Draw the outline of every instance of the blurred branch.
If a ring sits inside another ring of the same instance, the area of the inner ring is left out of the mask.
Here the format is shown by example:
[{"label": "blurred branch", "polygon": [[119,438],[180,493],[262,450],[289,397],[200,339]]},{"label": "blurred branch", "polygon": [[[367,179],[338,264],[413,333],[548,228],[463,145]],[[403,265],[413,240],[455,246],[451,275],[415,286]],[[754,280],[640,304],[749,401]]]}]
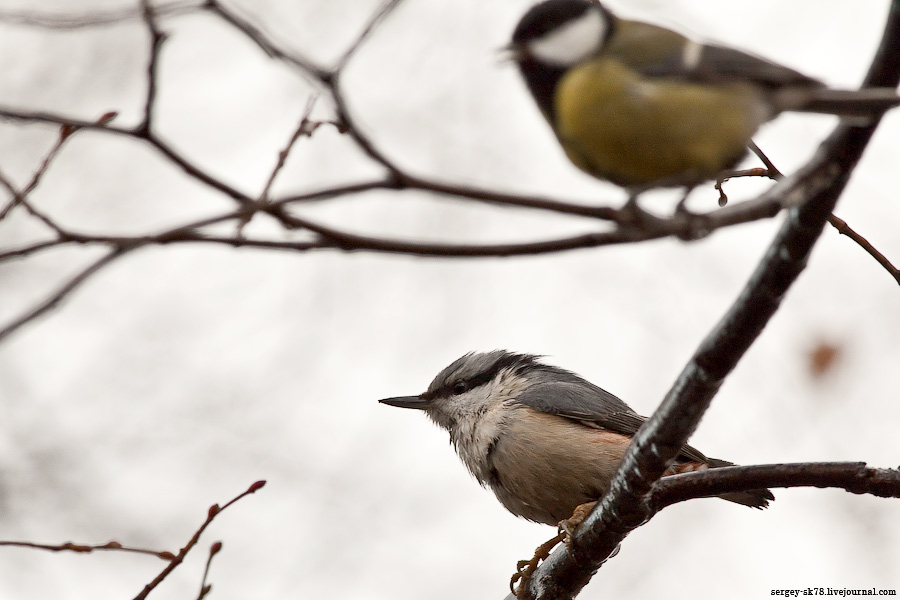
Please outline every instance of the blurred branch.
[{"label": "blurred branch", "polygon": [[[168,565],[136,596],[133,600],[144,600],[151,591],[155,588],[176,568],[181,564],[186,556],[198,542],[201,535],[213,520],[223,511],[244,497],[254,493],[263,487],[266,483],[263,479],[254,483],[246,490],[222,506],[215,504],[210,507],[206,519],[183,548],[173,557]],[[218,550],[213,553],[212,548],[207,564],[207,570],[212,557]],[[201,599],[205,584],[206,574],[204,574],[204,582],[201,588]]]},{"label": "blurred branch", "polygon": [[208,0],[204,6],[207,11],[218,16],[224,21],[242,33],[264,52],[267,56],[287,63],[312,77],[317,83],[330,76],[327,71],[317,66],[310,60],[304,57],[290,53],[282,49],[270,39],[268,35],[260,29],[221,4],[218,0]]},{"label": "blurred branch", "polygon": [[311,136],[317,128],[324,123],[310,120],[311,113],[315,105],[316,97],[311,95],[308,100],[299,124],[284,149],[279,152],[277,161],[259,197],[259,201],[264,204],[269,203],[269,197],[272,185],[284,166],[291,150],[297,142],[301,136]]},{"label": "blurred branch", "polygon": [[166,35],[159,29],[155,8],[151,6],[150,0],[140,0],[141,16],[150,37],[150,45],[146,79],[147,83],[146,97],[144,102],[143,119],[138,129],[141,135],[149,137],[153,115],[158,84],[159,63],[162,46],[166,39]]},{"label": "blurred branch", "polygon": [[[73,14],[57,14],[0,10],[0,21],[12,24],[43,28],[64,30],[113,25],[134,20],[140,18],[143,12],[140,7],[128,7],[120,9]],[[171,2],[158,4],[153,9],[156,14],[162,16],[172,16],[197,11],[205,5],[201,2]]]},{"label": "blurred branch", "polygon": [[715,496],[725,493],[746,491],[765,488],[785,488],[802,487],[839,488],[855,494],[866,494],[887,498],[900,498],[900,470],[868,468],[864,462],[837,462],[833,463],[792,463],[765,465],[735,466],[704,470],[664,477],[654,484],[648,503],[654,513],[670,505],[690,499]]},{"label": "blurred branch", "polygon": [[344,53],[333,68],[331,73],[339,73],[375,29],[377,25],[381,22],[399,5],[402,0],[386,0],[364,27],[355,40]]},{"label": "blurred branch", "polygon": [[[380,150],[353,117],[340,84],[340,74],[376,30],[400,4],[400,0],[388,0],[369,19],[330,70],[317,66],[311,60],[280,48],[266,33],[216,0],[199,3],[173,3],[154,5],[148,0],[142,0],[136,9],[90,13],[81,17],[0,13],[0,20],[50,28],[100,26],[141,19],[150,36],[142,122],[131,128],[111,124],[117,113],[111,112],[92,122],[59,114],[0,106],[0,118],[30,124],[55,124],[66,132],[33,175],[32,183],[20,192],[1,174],[0,181],[13,197],[0,213],[0,220],[21,206],[55,233],[56,239],[2,250],[0,260],[29,256],[51,248],[72,244],[106,247],[108,254],[83,271],[39,306],[0,329],[0,340],[51,309],[100,268],[130,250],[150,244],[202,243],[296,251],[329,249],[347,252],[365,251],[438,257],[474,257],[530,255],[673,237],[696,240],[721,227],[771,217],[782,209],[777,197],[749,201],[707,214],[677,213],[666,219],[647,214],[636,220],[633,211],[500,192],[437,181],[410,174]],[[341,185],[281,198],[270,198],[271,188],[295,142],[321,124],[310,120],[311,100],[257,199],[229,185],[192,162],[159,137],[153,129],[162,48],[167,34],[160,29],[158,18],[203,10],[239,31],[266,54],[300,71],[332,98],[336,114],[334,123],[373,161],[384,168],[386,176],[369,182]],[[150,145],[172,166],[201,184],[235,201],[239,208],[214,215],[195,223],[186,223],[162,233],[133,236],[83,234],[62,228],[51,216],[35,209],[26,198],[57,156],[66,136],[83,129],[127,138]],[[320,224],[295,214],[300,203],[359,194],[376,190],[399,191],[416,190],[443,197],[578,216],[590,220],[589,231],[582,234],[550,239],[497,244],[443,243],[360,235]],[[281,223],[285,230],[306,231],[313,240],[245,239],[242,228],[257,212],[265,212]],[[214,236],[203,233],[202,226],[231,221],[236,224],[235,236]],[[597,219],[611,223],[612,228],[595,231]]]},{"label": "blurred branch", "polygon": [[110,251],[98,260],[92,263],[74,276],[48,298],[29,311],[17,318],[0,330],[0,342],[24,325],[30,322],[54,308],[69,294],[93,275],[104,267],[134,248],[122,246]]},{"label": "blurred branch", "polygon": [[[783,297],[804,268],[810,253],[850,176],[877,125],[876,121],[865,127],[838,126],[807,165],[795,175],[784,179],[763,195],[775,198],[790,208],[788,217],[738,298],[706,338],[679,376],[659,407],[634,436],[608,491],[581,525],[576,528],[570,546],[560,548],[540,565],[526,585],[520,585],[519,598],[557,599],[575,597],[629,533],[652,518],[654,511],[651,502],[653,487],[695,429],[722,383],[777,310]],[[894,0],[882,39],[866,80],[866,87],[896,87],[900,81],[900,0]]]}]

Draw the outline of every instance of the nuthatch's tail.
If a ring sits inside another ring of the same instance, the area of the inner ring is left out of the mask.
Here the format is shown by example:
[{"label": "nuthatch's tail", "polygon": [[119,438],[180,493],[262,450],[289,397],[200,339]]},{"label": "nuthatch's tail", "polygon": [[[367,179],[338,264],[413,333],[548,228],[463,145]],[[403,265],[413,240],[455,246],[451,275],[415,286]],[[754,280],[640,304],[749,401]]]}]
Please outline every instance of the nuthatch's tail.
[{"label": "nuthatch's tail", "polygon": [[[774,496],[769,489],[754,489],[741,492],[719,494],[718,497],[735,503],[754,508],[762,509],[767,507],[770,501],[774,501]],[[691,461],[677,462],[669,467],[666,474],[677,474],[731,466],[735,466],[734,463],[718,459],[706,458],[704,462]]]},{"label": "nuthatch's tail", "polygon": [[[767,507],[770,501],[774,501],[775,497],[769,489],[755,489],[742,492],[728,493],[719,495],[718,497],[732,502],[755,508],[762,509]],[[715,468],[731,466],[735,466],[734,463],[718,459],[708,459],[709,468]]]}]

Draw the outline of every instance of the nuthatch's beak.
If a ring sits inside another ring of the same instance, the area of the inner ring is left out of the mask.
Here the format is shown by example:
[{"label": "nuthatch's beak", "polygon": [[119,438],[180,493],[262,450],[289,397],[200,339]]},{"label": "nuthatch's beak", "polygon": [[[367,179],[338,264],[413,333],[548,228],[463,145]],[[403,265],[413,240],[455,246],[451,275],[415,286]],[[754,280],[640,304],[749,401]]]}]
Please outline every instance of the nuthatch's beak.
[{"label": "nuthatch's beak", "polygon": [[397,397],[378,400],[379,402],[388,405],[397,407],[419,409],[423,410],[428,408],[431,406],[431,402],[418,396],[410,396],[406,397]]}]

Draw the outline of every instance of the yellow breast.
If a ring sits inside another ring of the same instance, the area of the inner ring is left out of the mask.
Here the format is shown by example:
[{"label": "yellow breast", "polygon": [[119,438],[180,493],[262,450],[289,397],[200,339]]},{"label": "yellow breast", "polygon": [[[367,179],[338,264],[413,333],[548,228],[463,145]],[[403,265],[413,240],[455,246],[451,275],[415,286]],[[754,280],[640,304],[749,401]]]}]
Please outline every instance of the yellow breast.
[{"label": "yellow breast", "polygon": [[626,187],[638,187],[650,185],[692,185],[713,178],[722,171],[731,167],[744,155],[749,140],[758,127],[771,116],[762,96],[750,84],[728,83],[715,85],[691,83],[674,79],[646,78],[614,60],[598,58],[570,70],[561,80],[555,94],[555,130],[570,160],[587,173]]}]

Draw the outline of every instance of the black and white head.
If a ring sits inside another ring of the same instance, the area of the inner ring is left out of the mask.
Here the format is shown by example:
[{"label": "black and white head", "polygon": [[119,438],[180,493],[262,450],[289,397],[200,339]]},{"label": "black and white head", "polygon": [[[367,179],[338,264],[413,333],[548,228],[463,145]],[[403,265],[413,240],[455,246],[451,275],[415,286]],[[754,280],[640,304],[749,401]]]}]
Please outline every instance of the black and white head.
[{"label": "black and white head", "polygon": [[503,349],[484,353],[470,353],[461,357],[442,370],[434,379],[425,392],[418,396],[390,398],[379,401],[385,404],[406,408],[423,409],[437,424],[453,433],[461,422],[479,419],[493,408],[512,401],[528,387],[542,378],[541,374],[556,369],[538,362],[538,356],[512,353]]},{"label": "black and white head", "polygon": [[532,63],[548,68],[564,70],[580,63],[598,53],[612,33],[615,19],[600,3],[584,0],[547,0],[532,7],[520,20],[514,32],[510,46],[514,58],[520,65]]}]

